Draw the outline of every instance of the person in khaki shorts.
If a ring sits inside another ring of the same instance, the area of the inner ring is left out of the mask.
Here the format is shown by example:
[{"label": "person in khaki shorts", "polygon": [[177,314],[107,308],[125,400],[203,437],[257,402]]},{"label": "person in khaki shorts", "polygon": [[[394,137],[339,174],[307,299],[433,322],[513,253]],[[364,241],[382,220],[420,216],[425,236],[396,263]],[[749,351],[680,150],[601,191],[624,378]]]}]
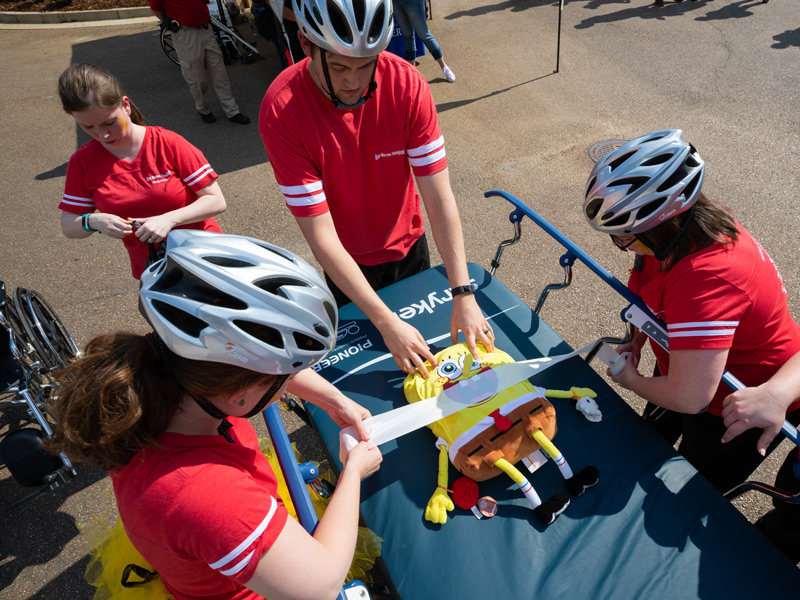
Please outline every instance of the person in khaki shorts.
[{"label": "person in khaki shorts", "polygon": [[229,121],[244,125],[249,123],[250,119],[241,113],[232,94],[222,54],[210,25],[210,13],[204,0],[149,0],[150,9],[161,21],[166,17],[167,25],[172,31],[173,44],[181,64],[181,70],[202,120],[207,123],[215,122],[216,118],[209,108],[205,100],[205,93],[207,86],[207,74]]}]

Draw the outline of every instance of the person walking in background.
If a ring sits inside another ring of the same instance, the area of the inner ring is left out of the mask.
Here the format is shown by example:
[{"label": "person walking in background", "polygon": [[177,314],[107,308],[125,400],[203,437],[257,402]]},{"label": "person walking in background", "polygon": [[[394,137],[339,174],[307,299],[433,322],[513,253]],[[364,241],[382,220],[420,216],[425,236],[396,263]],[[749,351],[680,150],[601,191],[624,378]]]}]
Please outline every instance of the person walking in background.
[{"label": "person walking in background", "polygon": [[[93,139],[74,153],[69,161],[64,194],[60,203],[62,231],[67,238],[86,238],[97,232],[122,240],[129,254],[133,278],[139,279],[149,256],[148,243],[161,244],[172,229],[183,228],[222,231],[213,217],[225,211],[227,205],[217,180],[218,176],[200,151],[179,135],[169,130],[144,125],[141,113],[125,94],[119,82],[112,74],[98,66],[82,63],[69,66],[59,78],[58,89],[64,111],[71,115],[83,131]],[[134,221],[141,226],[134,232]]]},{"label": "person walking in background", "polygon": [[174,48],[180,61],[181,71],[190,91],[201,119],[206,123],[213,123],[217,119],[206,104],[207,74],[211,79],[212,85],[222,106],[224,112],[229,121],[244,125],[249,123],[250,119],[241,113],[232,94],[223,56],[210,24],[210,14],[205,0],[149,0],[150,9],[160,21],[166,21],[165,26],[171,29]]},{"label": "person walking in background", "polygon": [[452,70],[444,61],[442,52],[437,40],[430,31],[427,24],[425,4],[425,0],[393,0],[394,16],[403,33],[406,53],[406,59],[414,65],[416,57],[416,47],[415,32],[421,39],[433,58],[440,66],[444,76],[448,82],[454,82],[456,78]]}]

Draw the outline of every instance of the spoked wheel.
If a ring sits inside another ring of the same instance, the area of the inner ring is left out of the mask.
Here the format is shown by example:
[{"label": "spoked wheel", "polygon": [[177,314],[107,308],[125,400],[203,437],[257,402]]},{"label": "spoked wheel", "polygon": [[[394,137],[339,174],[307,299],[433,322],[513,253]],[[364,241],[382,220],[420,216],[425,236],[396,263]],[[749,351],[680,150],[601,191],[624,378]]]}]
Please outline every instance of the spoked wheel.
[{"label": "spoked wheel", "polygon": [[180,61],[174,48],[171,31],[165,27],[162,27],[160,37],[161,47],[169,59],[176,65],[180,65]]},{"label": "spoked wheel", "polygon": [[54,370],[63,367],[71,360],[80,357],[81,353],[65,327],[58,316],[41,295],[34,291],[21,288],[16,288],[14,292],[14,303],[27,338],[35,349],[44,367],[50,370]]}]

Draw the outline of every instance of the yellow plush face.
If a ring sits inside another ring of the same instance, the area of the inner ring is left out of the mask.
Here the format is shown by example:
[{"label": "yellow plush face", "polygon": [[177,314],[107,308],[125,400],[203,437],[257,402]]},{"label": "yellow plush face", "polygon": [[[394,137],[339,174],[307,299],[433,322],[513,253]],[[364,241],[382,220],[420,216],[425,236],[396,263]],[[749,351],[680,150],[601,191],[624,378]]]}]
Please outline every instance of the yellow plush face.
[{"label": "yellow plush face", "polygon": [[[408,375],[404,384],[404,388],[407,400],[411,403],[433,397],[458,382],[469,378],[495,365],[508,363],[514,360],[503,351],[486,352],[484,347],[478,342],[479,357],[473,357],[465,342],[444,349],[435,355],[438,365],[434,370],[426,362],[430,375],[427,380],[417,373]],[[491,401],[491,397],[470,406],[476,406]]]}]

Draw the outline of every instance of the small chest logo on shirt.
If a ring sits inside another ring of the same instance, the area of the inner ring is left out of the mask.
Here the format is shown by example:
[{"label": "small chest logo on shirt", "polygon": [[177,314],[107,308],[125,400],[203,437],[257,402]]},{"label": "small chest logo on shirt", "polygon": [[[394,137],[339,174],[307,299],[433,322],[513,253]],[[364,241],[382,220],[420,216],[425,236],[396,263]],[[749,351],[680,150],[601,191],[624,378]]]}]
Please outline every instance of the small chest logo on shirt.
[{"label": "small chest logo on shirt", "polygon": [[160,183],[167,182],[170,177],[171,177],[172,173],[169,169],[165,173],[161,174],[151,175],[144,178],[149,183]]},{"label": "small chest logo on shirt", "polygon": [[405,155],[405,150],[398,150],[388,153],[376,153],[375,155],[375,159],[376,161],[382,158],[389,158],[389,157],[401,155]]}]

